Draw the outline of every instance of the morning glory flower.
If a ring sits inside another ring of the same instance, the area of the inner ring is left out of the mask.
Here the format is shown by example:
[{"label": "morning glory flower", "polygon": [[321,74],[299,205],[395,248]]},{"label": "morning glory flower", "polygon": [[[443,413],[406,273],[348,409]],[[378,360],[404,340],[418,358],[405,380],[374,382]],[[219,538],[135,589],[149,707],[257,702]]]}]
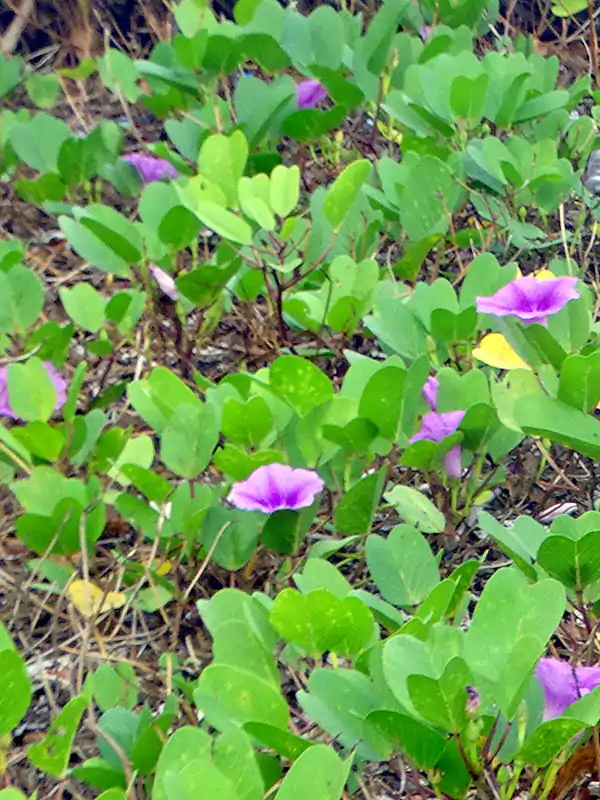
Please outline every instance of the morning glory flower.
[{"label": "morning glory flower", "polygon": [[422,394],[428,405],[431,411],[436,411],[437,407],[437,396],[439,388],[439,380],[433,376],[429,376],[422,390]]},{"label": "morning glory flower", "polygon": [[318,103],[325,99],[328,95],[327,91],[323,85],[317,80],[305,80],[296,85],[296,97],[298,109],[311,109],[316,107]]},{"label": "morning glory flower", "polygon": [[484,313],[499,317],[511,316],[516,317],[527,325],[536,323],[545,326],[549,317],[560,311],[571,300],[576,299],[581,295],[575,288],[578,279],[574,277],[562,277],[544,280],[539,280],[534,277],[530,276],[516,279],[502,288],[490,297],[476,297],[476,305],[478,313]]},{"label": "morning glory flower", "polygon": [[[50,362],[43,362],[46,371],[52,382],[56,393],[55,411],[61,408],[65,403],[67,398],[68,386],[67,382],[64,378],[55,368]],[[7,416],[15,420],[21,419],[11,408],[9,399],[7,375],[7,365],[0,367],[0,416]]]},{"label": "morning glory flower", "polygon": [[260,511],[266,514],[285,509],[295,510],[311,506],[315,497],[323,488],[324,482],[315,471],[311,470],[291,467],[287,465],[275,463],[259,467],[244,481],[233,484],[228,499],[236,508],[251,511]]},{"label": "morning glory flower", "polygon": [[152,182],[166,178],[177,178],[179,173],[173,165],[167,160],[151,155],[146,155],[138,153],[134,153],[123,156],[123,159],[133,166],[144,184],[148,184]]},{"label": "morning glory flower", "polygon": [[544,721],[560,717],[566,708],[598,686],[600,686],[600,667],[573,667],[568,662],[553,658],[541,658],[536,667],[535,674],[544,691],[544,708],[543,717]]},{"label": "morning glory flower", "polygon": [[172,276],[157,266],[152,265],[148,268],[162,293],[175,302],[178,296],[176,285]]},{"label": "morning glory flower", "polygon": [[[412,443],[422,440],[426,440],[434,442],[440,442],[457,431],[465,415],[464,409],[442,413],[433,411],[426,414],[423,417],[420,431],[413,436],[408,443]],[[444,457],[444,467],[448,476],[452,478],[460,477],[462,473],[461,452],[460,445],[455,445]]]}]

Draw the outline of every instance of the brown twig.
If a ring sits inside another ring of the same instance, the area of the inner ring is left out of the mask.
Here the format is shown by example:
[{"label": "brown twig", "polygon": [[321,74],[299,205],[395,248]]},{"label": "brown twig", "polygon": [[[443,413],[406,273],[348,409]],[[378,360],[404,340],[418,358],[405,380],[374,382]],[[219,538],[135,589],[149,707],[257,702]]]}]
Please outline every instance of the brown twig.
[{"label": "brown twig", "polygon": [[4,34],[0,39],[0,53],[5,56],[9,56],[13,54],[17,46],[20,37],[34,11],[36,0],[24,0],[16,13],[14,18]]}]

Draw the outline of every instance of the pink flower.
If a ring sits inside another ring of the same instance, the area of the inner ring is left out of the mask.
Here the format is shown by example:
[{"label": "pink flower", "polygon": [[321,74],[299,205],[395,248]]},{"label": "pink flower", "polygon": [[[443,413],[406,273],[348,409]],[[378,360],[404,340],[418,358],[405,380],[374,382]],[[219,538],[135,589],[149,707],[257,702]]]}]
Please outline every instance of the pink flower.
[{"label": "pink flower", "polygon": [[175,167],[167,160],[151,155],[146,155],[139,153],[132,153],[121,157],[135,168],[144,184],[148,184],[152,182],[166,178],[176,179],[179,174]]},{"label": "pink flower", "polygon": [[151,265],[148,270],[154,278],[160,290],[173,301],[177,301],[178,295],[176,285],[173,277],[157,266]]},{"label": "pink flower", "polygon": [[600,685],[600,667],[573,667],[568,662],[553,658],[541,658],[538,663],[534,673],[541,684],[544,692],[544,710],[543,719],[548,720],[560,717],[566,708],[596,687]]},{"label": "pink flower", "polygon": [[439,388],[439,380],[433,376],[429,376],[422,390],[422,394],[428,405],[431,411],[436,411],[437,407],[437,396]]},{"label": "pink flower", "polygon": [[[67,398],[68,386],[67,382],[64,378],[55,368],[50,362],[43,362],[48,375],[52,381],[56,394],[55,411],[61,408],[65,403]],[[7,365],[0,367],[0,416],[7,416],[16,420],[20,419],[10,406],[8,391],[7,374]]]},{"label": "pink flower", "polygon": [[[465,411],[460,410],[441,413],[433,411],[424,415],[420,431],[410,439],[409,443],[424,440],[435,442],[440,442],[457,431],[465,415]],[[461,450],[460,445],[455,445],[444,457],[444,467],[448,476],[452,478],[460,477],[462,473]]]},{"label": "pink flower", "polygon": [[574,277],[564,277],[540,280],[530,276],[516,279],[502,288],[493,295],[488,297],[476,297],[477,312],[500,317],[513,316],[519,319],[526,325],[534,324],[547,325],[547,318],[557,313],[571,300],[579,298],[580,294],[575,288],[578,279]]},{"label": "pink flower", "polygon": [[296,97],[298,109],[309,109],[314,108],[323,100],[328,96],[327,90],[318,80],[305,80],[296,85]]},{"label": "pink flower", "polygon": [[267,514],[284,509],[295,510],[311,506],[316,495],[323,489],[324,483],[315,471],[300,468],[296,469],[284,464],[270,464],[259,467],[244,481],[233,484],[228,499],[236,508],[251,511],[260,511]]}]

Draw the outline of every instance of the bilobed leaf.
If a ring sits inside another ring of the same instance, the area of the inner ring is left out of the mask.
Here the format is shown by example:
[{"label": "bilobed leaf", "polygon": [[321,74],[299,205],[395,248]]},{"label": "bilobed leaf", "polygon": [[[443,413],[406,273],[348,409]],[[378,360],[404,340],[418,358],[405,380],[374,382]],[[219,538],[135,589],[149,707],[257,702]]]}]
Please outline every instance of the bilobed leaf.
[{"label": "bilobed leaf", "polygon": [[239,216],[226,209],[214,202],[206,200],[202,200],[195,206],[194,211],[200,220],[208,227],[224,238],[243,245],[249,245],[252,240],[252,230],[248,223]]},{"label": "bilobed leaf", "polygon": [[238,182],[244,173],[248,154],[248,145],[244,134],[239,130],[228,136],[217,134],[211,135],[202,144],[198,160],[198,173],[221,189],[230,208],[237,208],[237,190]]},{"label": "bilobed leaf", "polygon": [[323,214],[333,229],[337,230],[342,224],[358,196],[362,185],[370,175],[373,166],[368,160],[363,159],[354,162],[345,168],[329,189],[323,205]]},{"label": "bilobed leaf", "polygon": [[545,395],[536,394],[522,397],[515,402],[515,419],[525,433],[529,435],[544,437],[575,450],[596,460],[600,460],[600,421],[578,409],[559,400]]},{"label": "bilobed leaf", "polygon": [[271,624],[286,641],[298,645],[315,658],[330,650],[344,656],[353,656],[369,643],[373,631],[373,619],[370,610],[356,597],[339,598],[327,590],[319,588],[304,595],[293,589],[284,589],[275,599],[270,616]]},{"label": "bilobed leaf", "polygon": [[396,438],[402,409],[406,371],[396,366],[381,367],[369,380],[362,393],[359,406],[359,415],[374,422],[379,428],[380,435],[393,442]]},{"label": "bilobed leaf", "polygon": [[207,733],[199,728],[189,726],[178,729],[168,739],[162,751],[157,764],[156,773],[153,783],[152,800],[167,800],[168,797],[164,783],[166,773],[178,774],[184,770],[190,763],[204,755],[209,756],[212,742]]},{"label": "bilobed leaf", "polygon": [[349,774],[352,758],[348,759],[344,762],[340,760],[333,749],[326,745],[315,745],[304,752],[294,763],[285,777],[277,794],[279,800],[298,800],[303,797],[312,800],[340,800]]},{"label": "bilobed leaf", "polygon": [[27,752],[28,758],[36,768],[57,778],[63,778],[68,768],[73,742],[83,714],[89,704],[89,698],[85,696],[80,696],[74,698],[67,703],[53,721],[44,738],[41,742],[30,746]]},{"label": "bilobed leaf", "polygon": [[412,487],[401,485],[396,485],[385,496],[385,500],[391,505],[395,507],[399,515],[405,522],[426,533],[439,533],[445,529],[446,521],[442,512],[437,509],[429,498],[423,493]]},{"label": "bilobed leaf", "polygon": [[299,200],[300,182],[300,171],[298,166],[286,167],[278,164],[272,172],[270,178],[270,203],[271,207],[280,218],[285,218],[294,210]]},{"label": "bilobed leaf", "polygon": [[270,366],[270,385],[275,392],[286,400],[301,416],[305,416],[312,408],[325,403],[333,398],[333,388],[330,380],[322,371],[311,362],[298,356],[292,355],[278,357]]},{"label": "bilobed leaf", "polygon": [[344,534],[352,533],[363,534],[370,532],[373,517],[381,496],[386,470],[383,468],[377,472],[362,477],[344,495],[336,506],[334,514],[334,525],[337,532]]},{"label": "bilobed leaf", "polygon": [[60,287],[59,292],[60,298],[67,313],[81,329],[94,333],[98,332],[104,323],[105,317],[105,299],[90,283],[78,283],[72,288]]},{"label": "bilobed leaf", "polygon": [[538,564],[551,576],[559,580],[566,588],[579,592],[583,591],[586,587],[600,579],[600,531],[591,531],[580,539],[574,540],[559,535],[547,537],[541,545],[537,555]]},{"label": "bilobed leaf", "polygon": [[36,357],[32,357],[24,363],[10,363],[7,370],[9,403],[11,408],[18,417],[27,421],[37,420],[45,422],[51,417],[55,406],[57,397],[55,388],[42,361]]},{"label": "bilobed leaf", "polygon": [[161,458],[167,467],[180,476],[190,479],[196,478],[207,466],[218,441],[219,427],[215,412],[212,406],[206,404],[199,408],[194,405],[184,404],[177,407],[161,436]]},{"label": "bilobed leaf", "polygon": [[594,353],[586,356],[576,354],[567,356],[563,362],[560,371],[560,378],[558,390],[558,399],[585,412],[589,411],[595,408],[600,400],[600,353]]},{"label": "bilobed leaf", "polygon": [[286,730],[288,725],[289,712],[287,703],[272,682],[263,679],[246,670],[226,665],[211,664],[202,671],[194,697],[196,705],[205,712],[208,720],[215,727],[223,731],[229,730],[237,724],[245,724],[251,722],[267,723]]},{"label": "bilobed leaf", "polygon": [[412,606],[422,601],[439,582],[440,578],[436,559],[423,535],[409,525],[397,525],[386,538],[376,535],[368,536],[366,544],[366,561],[370,572],[383,598],[394,605],[403,606]]},{"label": "bilobed leaf", "polygon": [[0,694],[0,737],[10,732],[21,720],[25,715],[29,706],[32,694],[31,683],[23,659],[12,646],[4,648],[0,641],[0,673],[2,677],[3,688]]},{"label": "bilobed leaf", "polygon": [[540,580],[532,586],[516,567],[502,569],[495,573],[486,585],[475,610],[465,641],[465,660],[475,675],[481,675],[493,685],[493,696],[502,712],[510,719],[525,688],[525,682],[545,648],[546,644],[562,617],[566,602],[564,589],[558,581],[551,579]]}]

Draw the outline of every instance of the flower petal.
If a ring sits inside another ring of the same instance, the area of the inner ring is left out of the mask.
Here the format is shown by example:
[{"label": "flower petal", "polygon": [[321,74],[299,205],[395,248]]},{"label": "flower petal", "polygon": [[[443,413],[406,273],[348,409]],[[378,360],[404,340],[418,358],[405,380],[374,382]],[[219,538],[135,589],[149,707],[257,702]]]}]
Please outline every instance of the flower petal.
[{"label": "flower petal", "polygon": [[531,370],[529,366],[514,350],[503,335],[498,333],[490,333],[483,337],[478,346],[472,350],[472,355],[479,361],[493,367],[506,370],[522,369]]},{"label": "flower petal", "polygon": [[177,301],[178,295],[176,285],[172,276],[157,266],[151,265],[148,270],[154,278],[161,292],[173,301]]},{"label": "flower petal", "polygon": [[268,513],[284,509],[294,510],[310,506],[318,492],[322,490],[324,483],[314,470],[296,469],[284,464],[270,464],[259,467],[244,481],[233,484],[227,500],[239,509],[257,511]]},{"label": "flower petal", "polygon": [[318,80],[306,80],[296,84],[296,97],[298,109],[306,109],[315,108],[318,104],[328,96],[327,90]]},{"label": "flower petal", "polygon": [[456,432],[462,421],[465,415],[465,411],[460,410],[442,413],[431,412],[424,415],[420,431],[409,440],[410,443],[421,440],[427,440],[435,442],[440,442],[450,435]]},{"label": "flower petal", "polygon": [[439,380],[433,376],[429,376],[423,388],[422,393],[431,411],[436,411],[437,403],[437,396],[439,388]]}]

